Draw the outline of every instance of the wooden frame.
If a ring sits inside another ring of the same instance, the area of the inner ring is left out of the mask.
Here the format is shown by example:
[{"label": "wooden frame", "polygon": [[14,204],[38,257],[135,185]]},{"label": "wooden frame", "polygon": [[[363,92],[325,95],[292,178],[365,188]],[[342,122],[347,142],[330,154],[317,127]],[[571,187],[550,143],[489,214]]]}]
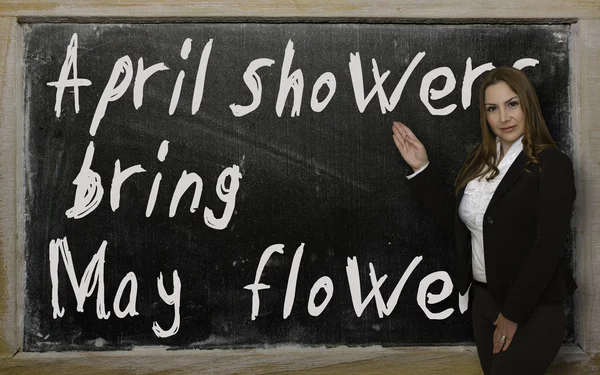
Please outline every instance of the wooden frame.
[{"label": "wooden frame", "polygon": [[[244,3],[228,0],[190,2],[185,0],[138,0],[116,1],[85,0],[74,3],[62,0],[37,1],[31,0],[4,0],[0,6],[0,283],[0,357],[11,357],[20,350],[23,334],[23,290],[24,266],[21,224],[18,220],[24,216],[21,211],[23,172],[20,168],[23,148],[22,139],[23,103],[21,22],[59,21],[92,22],[154,22],[165,21],[270,19],[303,20],[341,19],[346,20],[409,22],[540,22],[569,21],[574,23],[572,45],[572,91],[574,160],[577,192],[574,217],[576,278],[579,285],[575,298],[575,311],[577,343],[583,349],[585,358],[600,351],[600,276],[600,121],[600,21],[600,1],[560,0],[550,3],[540,0],[512,0],[490,3],[484,1],[448,0],[431,1],[423,4],[401,0],[397,1],[337,0],[324,3],[314,0],[282,2],[271,0]],[[422,367],[415,365],[413,373],[435,373],[429,362],[444,350],[454,354],[445,357],[464,361],[467,370],[479,371],[473,348],[462,349],[384,349],[374,354],[367,348],[356,348],[351,356],[385,362],[391,356],[408,359],[419,353]],[[95,374],[108,370],[115,359],[144,366],[146,354],[130,353],[113,355],[111,360],[99,360],[100,354],[70,354],[62,358],[82,366],[80,358],[98,362],[100,367],[94,369]],[[21,361],[8,366],[30,363],[42,364],[52,362],[53,354],[27,354],[16,357]],[[317,358],[308,349],[299,358]],[[260,351],[246,351],[250,362]],[[293,367],[280,367],[280,371],[289,370]],[[190,357],[202,361],[197,355]],[[410,355],[401,357],[405,351]],[[209,362],[215,358],[207,356]]]}]

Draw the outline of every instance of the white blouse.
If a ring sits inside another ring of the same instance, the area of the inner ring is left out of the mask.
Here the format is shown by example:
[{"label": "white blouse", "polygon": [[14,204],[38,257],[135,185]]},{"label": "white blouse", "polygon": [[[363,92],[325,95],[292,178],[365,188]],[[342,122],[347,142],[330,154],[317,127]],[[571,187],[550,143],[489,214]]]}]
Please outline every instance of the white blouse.
[{"label": "white blouse", "polygon": [[[523,149],[522,139],[522,135],[518,140],[513,143],[503,158],[498,166],[499,171],[499,175],[489,181],[482,177],[472,180],[466,185],[463,197],[458,210],[459,216],[471,233],[472,257],[472,268],[473,278],[478,281],[485,283],[487,282],[485,268],[483,233],[483,221],[484,215],[494,193],[500,182],[514,161]],[[500,155],[501,147],[498,137],[496,140],[497,150],[497,155]]]},{"label": "white blouse", "polygon": [[[472,180],[466,185],[463,197],[460,204],[458,212],[459,216],[471,233],[472,257],[472,271],[474,279],[481,282],[486,283],[483,235],[483,218],[490,201],[494,193],[500,182],[514,161],[523,149],[522,139],[522,135],[518,140],[513,143],[503,158],[498,166],[499,171],[499,175],[489,181],[485,179],[485,176]],[[497,155],[500,155],[501,149],[499,138],[496,138],[497,151]],[[415,176],[428,166],[428,164],[406,178],[410,178]]]}]

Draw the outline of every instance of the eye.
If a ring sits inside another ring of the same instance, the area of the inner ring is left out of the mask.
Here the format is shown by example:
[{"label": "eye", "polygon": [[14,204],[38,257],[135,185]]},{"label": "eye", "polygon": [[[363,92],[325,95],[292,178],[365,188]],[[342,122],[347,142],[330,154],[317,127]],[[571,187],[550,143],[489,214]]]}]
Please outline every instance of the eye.
[{"label": "eye", "polygon": [[519,104],[519,102],[514,100],[515,101],[511,101],[508,103],[508,107],[511,108],[516,108]]},{"label": "eye", "polygon": [[488,106],[487,108],[486,106],[486,111],[489,112],[493,112],[498,108],[495,106]]}]

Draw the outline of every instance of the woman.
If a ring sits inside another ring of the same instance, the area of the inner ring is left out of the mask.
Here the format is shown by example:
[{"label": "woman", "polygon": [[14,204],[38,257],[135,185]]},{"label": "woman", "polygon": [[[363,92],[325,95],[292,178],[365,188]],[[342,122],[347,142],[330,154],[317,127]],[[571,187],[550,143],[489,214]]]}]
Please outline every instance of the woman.
[{"label": "woman", "polygon": [[522,72],[512,67],[502,67],[488,72],[484,76],[479,95],[480,106],[481,144],[469,153],[457,177],[453,196],[446,194],[446,188],[429,162],[425,148],[409,128],[400,122],[393,123],[393,139],[402,156],[415,173],[408,177],[408,185],[435,217],[442,227],[453,233],[457,252],[456,277],[459,290],[464,295],[474,285],[472,316],[476,345],[484,374],[544,374],[560,348],[565,332],[565,318],[562,300],[574,290],[575,284],[564,259],[564,251],[575,195],[573,168],[570,159],[558,150],[548,131],[532,84]]}]

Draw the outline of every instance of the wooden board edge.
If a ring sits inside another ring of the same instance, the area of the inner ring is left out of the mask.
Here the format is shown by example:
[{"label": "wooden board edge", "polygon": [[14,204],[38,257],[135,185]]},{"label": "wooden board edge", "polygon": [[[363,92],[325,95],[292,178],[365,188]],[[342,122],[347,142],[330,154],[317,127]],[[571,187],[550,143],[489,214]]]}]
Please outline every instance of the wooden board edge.
[{"label": "wooden board edge", "polygon": [[[23,247],[20,224],[18,218],[23,217],[22,206],[15,203],[23,200],[22,189],[17,189],[24,181],[16,168],[24,162],[17,150],[23,150],[22,129],[22,101],[21,94],[23,85],[19,65],[22,58],[21,28],[16,17],[0,17],[0,112],[3,120],[0,124],[0,160],[1,164],[0,193],[0,290],[0,357],[12,356],[21,346],[23,331],[22,312],[24,294],[23,283]],[[574,40],[582,40],[581,45],[577,45],[577,61],[573,63],[573,68],[579,71],[573,75],[577,93],[572,99],[577,112],[574,122],[580,121],[580,140],[575,142],[575,164],[579,163],[578,180],[582,191],[588,192],[578,196],[580,212],[575,220],[578,230],[576,234],[577,262],[580,274],[578,280],[581,286],[578,295],[577,318],[582,323],[575,328],[585,352],[596,353],[600,352],[600,335],[597,331],[600,326],[600,318],[591,313],[599,310],[600,300],[596,297],[600,289],[600,280],[593,277],[596,272],[594,259],[600,259],[600,244],[593,242],[593,234],[600,230],[600,214],[584,208],[598,202],[583,199],[595,199],[594,192],[600,191],[600,180],[590,180],[590,176],[597,175],[600,151],[594,151],[593,135],[599,132],[595,115],[599,111],[592,107],[600,97],[597,88],[600,75],[598,41],[589,40],[600,31],[600,20],[582,20],[583,25]]]},{"label": "wooden board edge", "polygon": [[17,139],[18,127],[20,127],[22,82],[20,65],[22,60],[21,51],[20,27],[16,18],[10,18],[2,17],[0,21],[0,114],[1,118],[0,125],[0,177],[0,353],[0,357],[6,358],[14,355],[19,349],[21,344],[20,339],[23,329],[19,322],[20,318],[19,300],[23,298],[19,284],[21,279],[18,274],[20,267],[18,251],[23,251],[17,240],[17,182],[17,152],[19,145]]},{"label": "wooden board edge", "polygon": [[580,136],[579,153],[576,159],[579,176],[578,196],[576,206],[576,221],[577,225],[576,250],[578,284],[576,317],[579,326],[577,330],[582,348],[589,353],[600,353],[600,315],[596,312],[600,311],[600,272],[600,241],[594,240],[600,237],[600,176],[600,124],[598,120],[600,109],[598,105],[600,98],[600,39],[600,19],[594,20],[582,20],[578,26],[578,50],[577,65],[573,66],[579,71],[578,96],[577,102],[580,127],[575,129]]},{"label": "wooden board edge", "polygon": [[307,18],[312,19],[327,18],[342,19],[354,17],[363,18],[415,18],[435,20],[453,18],[484,19],[509,18],[517,19],[530,18],[569,18],[588,19],[600,17],[600,8],[594,2],[578,0],[562,0],[553,2],[551,6],[545,6],[538,0],[510,0],[499,3],[492,3],[485,1],[466,1],[450,0],[415,2],[402,0],[398,1],[380,0],[336,0],[325,2],[317,0],[289,1],[268,0],[256,2],[242,2],[234,0],[220,0],[193,2],[182,0],[149,0],[145,1],[135,0],[125,2],[116,0],[83,0],[75,2],[63,0],[52,0],[41,2],[37,0],[6,0],[0,6],[0,16],[79,18],[92,17],[122,17],[129,14],[131,18],[147,19],[153,17],[180,19],[199,17],[233,17],[258,18],[262,17]]}]

